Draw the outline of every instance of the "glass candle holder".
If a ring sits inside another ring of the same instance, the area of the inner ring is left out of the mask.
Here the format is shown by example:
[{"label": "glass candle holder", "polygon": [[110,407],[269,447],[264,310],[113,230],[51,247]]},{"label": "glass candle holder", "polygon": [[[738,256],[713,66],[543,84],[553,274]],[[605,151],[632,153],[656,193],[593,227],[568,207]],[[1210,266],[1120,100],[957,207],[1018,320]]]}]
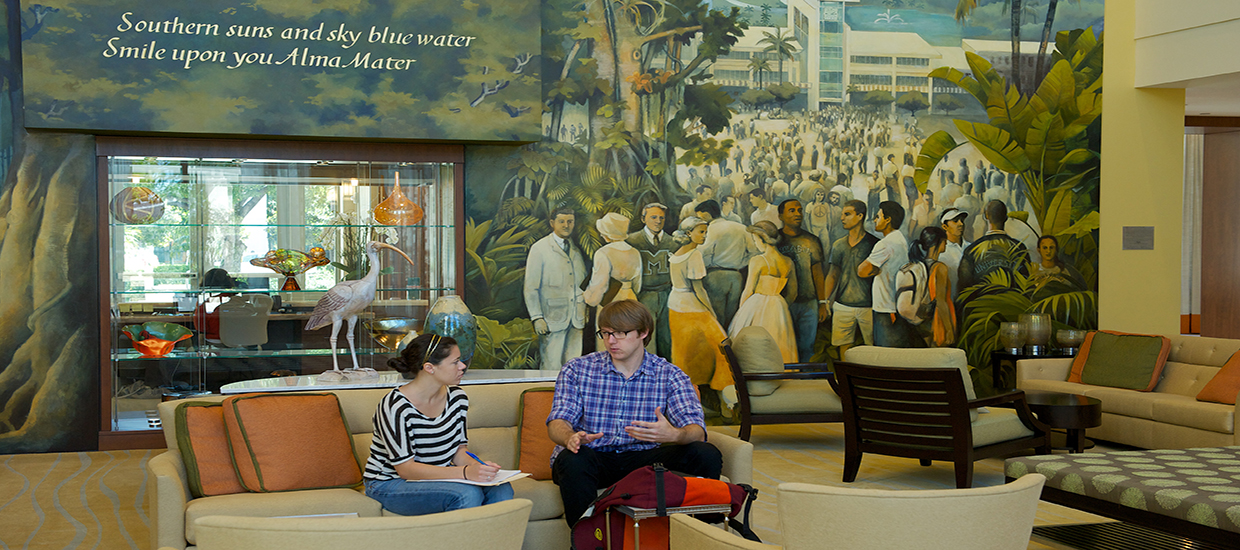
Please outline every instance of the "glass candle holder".
[{"label": "glass candle holder", "polygon": [[1043,355],[1047,353],[1052,328],[1050,315],[1041,313],[1029,313],[1020,315],[1020,323],[1025,326],[1027,340],[1026,345],[1027,352],[1031,355]]},{"label": "glass candle holder", "polygon": [[1025,344],[1026,338],[1026,331],[1024,325],[1019,322],[1004,322],[1000,324],[999,333],[999,339],[1005,351],[1011,354],[1020,354]]}]

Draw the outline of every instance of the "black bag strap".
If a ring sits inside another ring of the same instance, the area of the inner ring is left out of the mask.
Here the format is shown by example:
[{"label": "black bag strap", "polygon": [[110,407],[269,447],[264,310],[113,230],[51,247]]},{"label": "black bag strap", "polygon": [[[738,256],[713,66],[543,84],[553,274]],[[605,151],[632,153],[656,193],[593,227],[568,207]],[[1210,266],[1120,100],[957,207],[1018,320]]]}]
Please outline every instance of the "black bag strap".
[{"label": "black bag strap", "polygon": [[667,507],[665,495],[664,478],[668,470],[660,463],[654,463],[653,468],[655,475],[656,499],[656,512],[657,516],[663,517],[667,516]]},{"label": "black bag strap", "polygon": [[761,542],[761,540],[752,529],[750,525],[751,504],[756,500],[758,493],[758,489],[746,484],[736,484],[745,490],[747,494],[745,502],[741,514],[743,522],[731,517],[728,521],[728,525],[740,534],[745,539],[757,542]]}]

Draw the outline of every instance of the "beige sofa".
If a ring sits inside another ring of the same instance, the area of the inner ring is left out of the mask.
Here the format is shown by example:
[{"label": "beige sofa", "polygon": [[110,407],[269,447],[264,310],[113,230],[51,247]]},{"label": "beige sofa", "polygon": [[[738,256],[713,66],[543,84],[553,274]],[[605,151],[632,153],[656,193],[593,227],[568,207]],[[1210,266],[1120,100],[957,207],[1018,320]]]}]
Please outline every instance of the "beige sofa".
[{"label": "beige sofa", "polygon": [[[174,413],[177,402],[171,401],[158,405],[169,450],[148,461],[148,492],[152,548],[168,547],[182,549],[196,545],[195,519],[216,515],[263,517],[355,512],[362,517],[392,515],[358,489],[328,489],[273,493],[246,493],[195,498],[190,495],[185,468],[176,440]],[[528,388],[554,385],[549,383],[465,385],[471,406],[468,417],[470,446],[471,450],[510,469],[515,468],[518,461],[517,450],[520,394]],[[526,550],[568,550],[571,534],[563,518],[563,508],[558,489],[552,482],[525,478],[512,483],[516,496],[534,502],[522,546]],[[358,462],[363,466],[368,456],[373,428],[372,418],[379,399],[390,390],[383,389],[334,390],[339,398],[354,439]],[[711,431],[707,439],[723,453],[723,476],[736,483],[752,483],[753,445],[722,433]],[[216,395],[192,399],[196,401],[220,401],[225,397]]]},{"label": "beige sofa", "polygon": [[1167,362],[1160,381],[1152,392],[1145,392],[1067,382],[1073,359],[1025,359],[1017,362],[1017,388],[1027,390],[1045,390],[1085,395],[1102,401],[1103,415],[1102,426],[1086,431],[1088,437],[1144,448],[1184,448],[1240,445],[1235,428],[1237,406],[1197,401],[1196,396],[1240,347],[1240,340],[1209,338],[1176,335],[1170,336],[1171,346]]}]

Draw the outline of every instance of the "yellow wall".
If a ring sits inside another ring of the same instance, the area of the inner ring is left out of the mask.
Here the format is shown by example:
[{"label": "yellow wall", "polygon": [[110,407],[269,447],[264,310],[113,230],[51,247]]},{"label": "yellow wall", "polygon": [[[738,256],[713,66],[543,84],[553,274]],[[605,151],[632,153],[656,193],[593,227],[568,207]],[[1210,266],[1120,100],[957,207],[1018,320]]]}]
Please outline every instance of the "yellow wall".
[{"label": "yellow wall", "polygon": [[[1182,208],[1184,90],[1180,89],[1134,89],[1135,57],[1135,11],[1129,1],[1109,0],[1105,7],[1104,108],[1100,210],[1101,218],[1099,268],[1099,324],[1101,329],[1164,334],[1179,334],[1180,292],[1180,248]],[[1123,226],[1151,226],[1155,228],[1154,250],[1121,250]]]}]

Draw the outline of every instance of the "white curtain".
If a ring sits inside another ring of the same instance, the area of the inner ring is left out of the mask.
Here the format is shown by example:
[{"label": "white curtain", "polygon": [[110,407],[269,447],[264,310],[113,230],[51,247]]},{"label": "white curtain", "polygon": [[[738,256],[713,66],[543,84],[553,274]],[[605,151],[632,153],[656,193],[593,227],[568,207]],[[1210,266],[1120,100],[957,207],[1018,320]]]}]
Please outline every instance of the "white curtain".
[{"label": "white curtain", "polygon": [[1184,145],[1183,212],[1182,248],[1181,314],[1201,314],[1201,254],[1203,166],[1203,156],[1204,134],[1186,134]]}]

